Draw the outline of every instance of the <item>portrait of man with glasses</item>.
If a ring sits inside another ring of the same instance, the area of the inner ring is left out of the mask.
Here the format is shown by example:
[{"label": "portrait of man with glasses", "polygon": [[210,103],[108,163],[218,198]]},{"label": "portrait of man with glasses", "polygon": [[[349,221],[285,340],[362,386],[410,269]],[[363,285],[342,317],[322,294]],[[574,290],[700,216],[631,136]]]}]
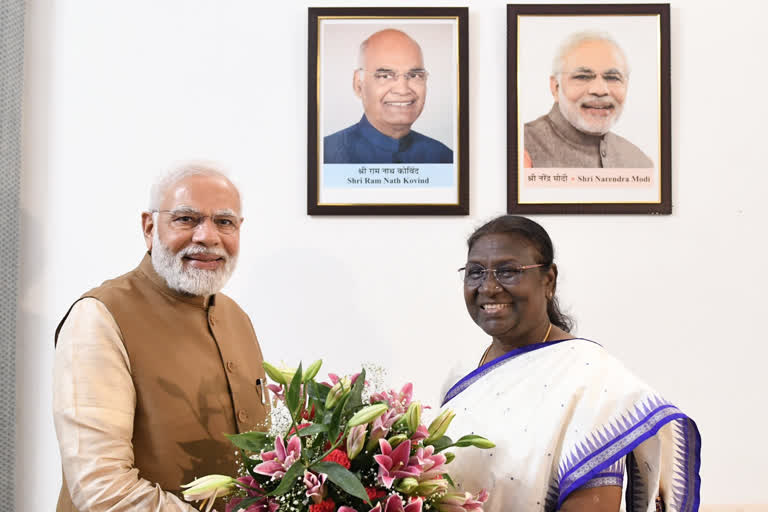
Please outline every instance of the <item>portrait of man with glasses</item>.
[{"label": "portrait of man with glasses", "polygon": [[357,123],[324,137],[323,148],[323,163],[453,163],[453,152],[446,144],[416,131],[411,128],[421,114],[425,105],[429,75],[420,45],[404,31],[389,28],[373,33],[360,44],[357,68],[353,70],[353,91],[362,104],[364,113]]},{"label": "portrait of man with glasses", "polygon": [[623,112],[630,84],[630,66],[626,55],[617,42],[604,32],[585,31],[572,34],[563,41],[553,61],[549,85],[554,104],[549,112],[524,126],[524,167],[554,168],[653,168],[653,162],[640,148],[625,138],[611,131]]}]

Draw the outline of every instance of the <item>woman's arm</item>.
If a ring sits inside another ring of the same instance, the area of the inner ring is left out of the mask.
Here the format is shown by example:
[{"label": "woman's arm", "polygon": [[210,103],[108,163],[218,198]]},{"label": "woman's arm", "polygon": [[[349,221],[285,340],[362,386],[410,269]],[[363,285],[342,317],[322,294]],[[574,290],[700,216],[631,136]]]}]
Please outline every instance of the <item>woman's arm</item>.
[{"label": "woman's arm", "polygon": [[562,512],[618,512],[621,504],[621,496],[622,488],[617,486],[604,486],[585,489],[579,489],[570,494],[563,503],[559,510]]}]

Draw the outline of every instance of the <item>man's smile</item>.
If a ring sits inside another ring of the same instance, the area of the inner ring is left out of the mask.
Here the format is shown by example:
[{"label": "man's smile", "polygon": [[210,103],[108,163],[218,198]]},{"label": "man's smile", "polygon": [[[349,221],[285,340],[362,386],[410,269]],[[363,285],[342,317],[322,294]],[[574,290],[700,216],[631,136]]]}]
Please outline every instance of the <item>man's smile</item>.
[{"label": "man's smile", "polygon": [[209,253],[199,253],[195,254],[190,254],[183,256],[183,260],[190,266],[195,268],[207,270],[214,270],[224,263],[224,258],[218,255]]},{"label": "man's smile", "polygon": [[597,117],[607,117],[613,115],[615,109],[615,105],[611,102],[583,102],[580,107],[586,114]]},{"label": "man's smile", "polygon": [[384,104],[388,106],[397,107],[408,107],[414,104],[416,100],[412,100],[408,101],[384,101]]}]

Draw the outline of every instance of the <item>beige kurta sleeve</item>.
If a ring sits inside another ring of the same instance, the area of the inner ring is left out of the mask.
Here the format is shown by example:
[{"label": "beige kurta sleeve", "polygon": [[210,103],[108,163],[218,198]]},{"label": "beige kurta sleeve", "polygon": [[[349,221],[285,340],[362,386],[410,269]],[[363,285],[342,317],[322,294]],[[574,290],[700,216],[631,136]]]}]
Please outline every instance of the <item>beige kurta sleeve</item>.
[{"label": "beige kurta sleeve", "polygon": [[104,304],[94,298],[86,298],[75,304],[60,332],[54,357],[53,401],[54,419],[60,450],[64,474],[74,505],[82,512],[116,512],[140,510],[150,512],[191,512],[196,510],[174,495],[165,492],[155,483],[139,478],[134,462],[132,439],[136,396],[130,371],[130,364],[118,326]]}]

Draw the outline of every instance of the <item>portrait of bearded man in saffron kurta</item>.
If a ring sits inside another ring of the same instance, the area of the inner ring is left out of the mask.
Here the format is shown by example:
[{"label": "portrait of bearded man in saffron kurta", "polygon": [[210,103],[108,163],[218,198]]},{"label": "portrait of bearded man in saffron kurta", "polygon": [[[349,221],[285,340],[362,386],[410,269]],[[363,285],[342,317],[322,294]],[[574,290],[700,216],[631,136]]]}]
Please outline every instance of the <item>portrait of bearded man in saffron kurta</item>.
[{"label": "portrait of bearded man in saffron kurta", "polygon": [[562,43],[554,61],[549,83],[554,102],[550,112],[524,125],[524,167],[555,168],[653,168],[653,161],[633,143],[611,131],[621,115],[628,95],[630,76],[629,62],[624,52],[608,34],[593,32],[580,32],[570,36]]}]

